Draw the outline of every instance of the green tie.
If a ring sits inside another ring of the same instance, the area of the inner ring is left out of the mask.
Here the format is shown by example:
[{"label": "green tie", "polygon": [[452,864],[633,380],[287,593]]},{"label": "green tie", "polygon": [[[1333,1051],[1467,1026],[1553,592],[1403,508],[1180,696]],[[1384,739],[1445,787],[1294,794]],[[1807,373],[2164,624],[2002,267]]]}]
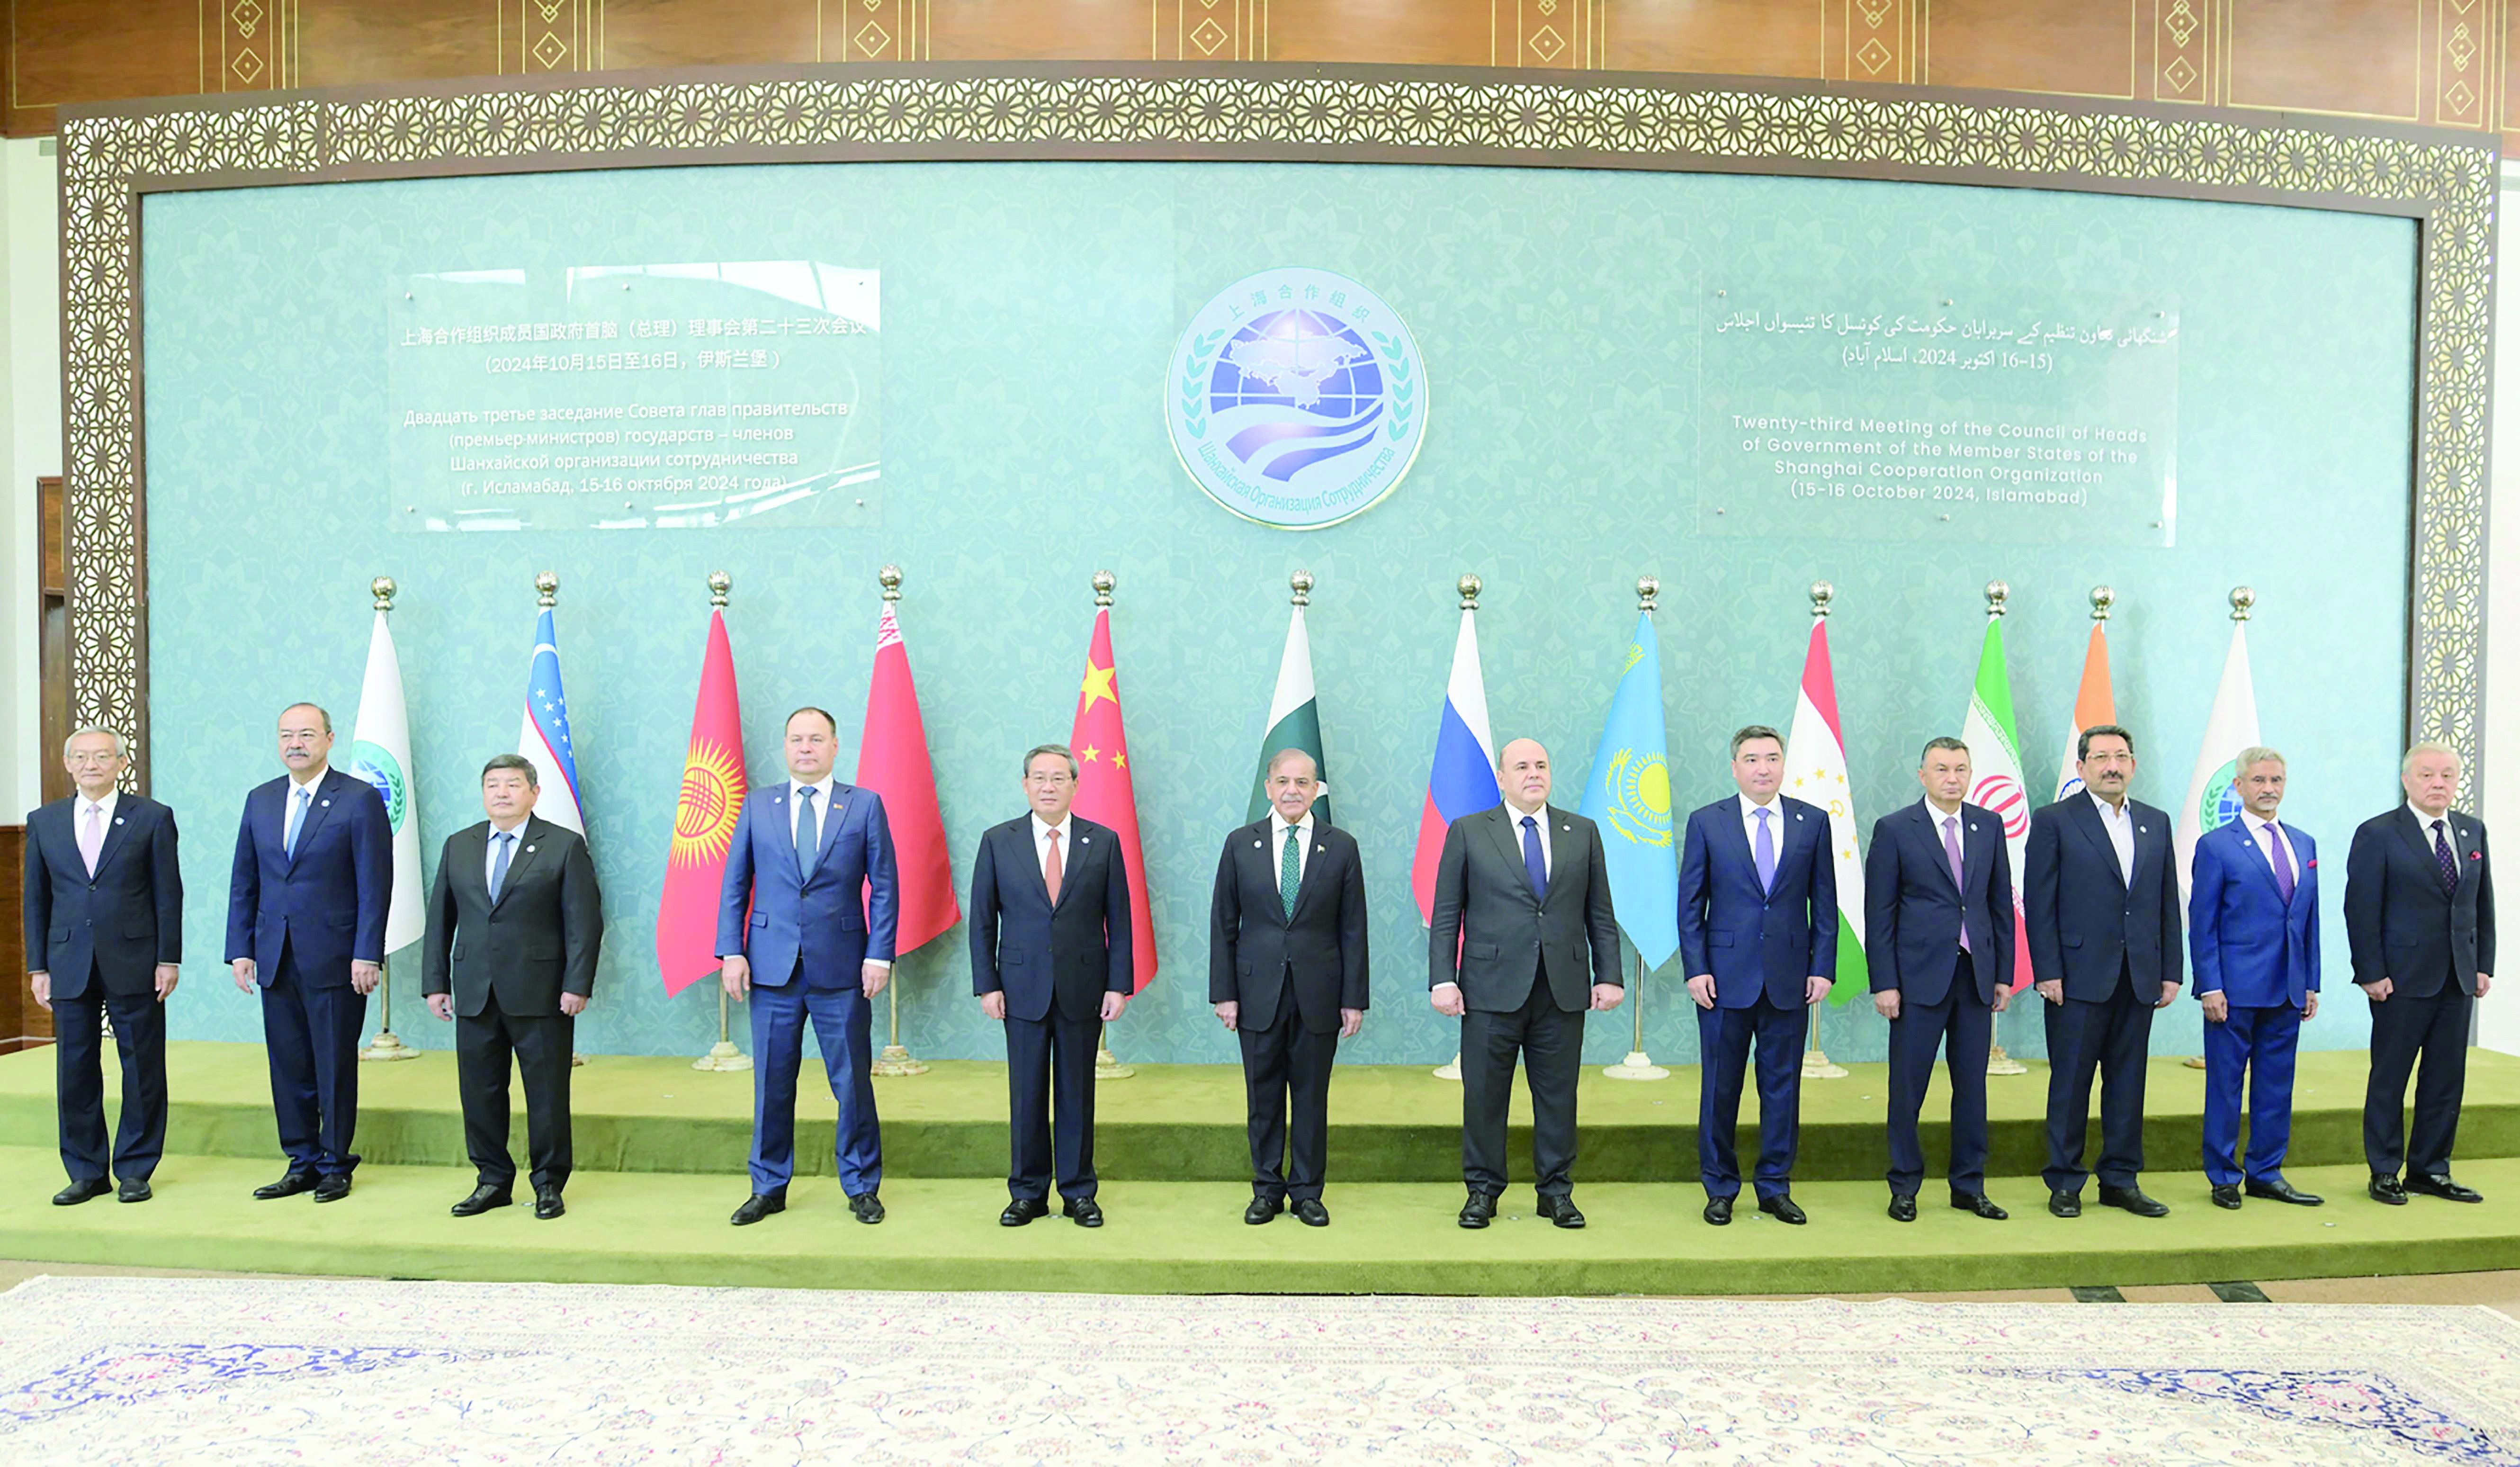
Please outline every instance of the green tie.
[{"label": "green tie", "polygon": [[1288,826],[1282,856],[1281,881],[1281,894],[1285,917],[1290,921],[1295,907],[1300,886],[1300,864],[1298,845],[1299,831],[1293,826]]}]

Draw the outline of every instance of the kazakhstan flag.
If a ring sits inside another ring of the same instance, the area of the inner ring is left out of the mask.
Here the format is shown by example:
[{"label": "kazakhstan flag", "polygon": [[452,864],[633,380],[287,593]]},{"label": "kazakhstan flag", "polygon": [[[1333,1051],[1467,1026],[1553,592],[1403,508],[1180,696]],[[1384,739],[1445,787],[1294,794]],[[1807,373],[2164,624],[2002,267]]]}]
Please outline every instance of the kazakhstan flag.
[{"label": "kazakhstan flag", "polygon": [[1670,959],[1677,948],[1677,868],[1658,646],[1650,616],[1642,613],[1633,638],[1624,653],[1622,669],[1579,809],[1598,825],[1606,855],[1607,875],[1620,925],[1651,972]]}]

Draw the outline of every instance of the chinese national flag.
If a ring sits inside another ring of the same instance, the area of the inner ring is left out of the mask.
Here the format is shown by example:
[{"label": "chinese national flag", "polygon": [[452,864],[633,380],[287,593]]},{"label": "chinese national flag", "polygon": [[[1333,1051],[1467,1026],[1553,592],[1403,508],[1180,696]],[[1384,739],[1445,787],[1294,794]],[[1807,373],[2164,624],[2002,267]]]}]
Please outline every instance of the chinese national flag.
[{"label": "chinese national flag", "polygon": [[712,615],[656,926],[656,953],[665,989],[669,996],[722,966],[714,950],[726,857],[746,790],[738,689],[722,610]]},{"label": "chinese national flag", "polygon": [[904,955],[946,931],[961,918],[920,704],[893,604],[887,601],[882,611],[855,783],[881,796],[895,848],[899,886],[896,955]]},{"label": "chinese national flag", "polygon": [[1072,808],[1076,814],[1116,831],[1126,868],[1132,919],[1134,992],[1142,991],[1156,974],[1157,964],[1137,808],[1129,765],[1109,625],[1108,607],[1097,611],[1088,664],[1070,739],[1081,772]]}]

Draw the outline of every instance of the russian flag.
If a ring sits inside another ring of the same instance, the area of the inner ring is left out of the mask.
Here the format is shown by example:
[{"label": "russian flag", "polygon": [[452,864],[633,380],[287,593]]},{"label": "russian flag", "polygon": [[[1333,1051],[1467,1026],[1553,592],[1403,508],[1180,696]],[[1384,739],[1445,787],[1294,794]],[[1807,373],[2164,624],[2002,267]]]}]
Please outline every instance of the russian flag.
[{"label": "russian flag", "polygon": [[539,795],[534,813],[547,820],[583,835],[584,825],[578,798],[578,781],[557,646],[554,611],[546,606],[540,613],[532,655],[518,752],[536,765]]},{"label": "russian flag", "polygon": [[1413,866],[1413,887],[1422,922],[1430,924],[1436,873],[1447,830],[1454,819],[1500,803],[1501,794],[1474,626],[1474,611],[1465,606],[1462,613],[1458,639],[1440,720]]}]

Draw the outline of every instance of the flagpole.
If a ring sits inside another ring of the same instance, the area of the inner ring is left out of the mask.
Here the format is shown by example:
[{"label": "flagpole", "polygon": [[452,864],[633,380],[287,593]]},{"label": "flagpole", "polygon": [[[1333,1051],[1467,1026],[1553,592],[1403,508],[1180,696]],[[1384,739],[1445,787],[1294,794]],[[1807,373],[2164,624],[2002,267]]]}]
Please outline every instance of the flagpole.
[{"label": "flagpole", "polygon": [[[1807,1032],[1809,1043],[1802,1062],[1801,1077],[1807,1079],[1846,1077],[1849,1074],[1846,1069],[1831,1062],[1820,1043],[1821,1002],[1806,1004],[1811,1013]],[[1816,623],[1824,623],[1830,614],[1834,591],[1832,584],[1823,579],[1813,582],[1809,590]]]},{"label": "flagpole", "polygon": [[[1463,573],[1456,583],[1461,599],[1461,608],[1464,613],[1476,614],[1477,599],[1483,587],[1482,579],[1476,573]],[[1431,1072],[1434,1077],[1454,1081],[1462,1081],[1461,1053],[1457,1043],[1457,1050],[1451,1060]]]},{"label": "flagpole", "polygon": [[[694,1071],[717,1073],[733,1073],[752,1070],[753,1061],[742,1053],[731,1039],[730,1017],[730,999],[721,980],[718,996],[718,1038],[706,1054],[692,1063]],[[729,573],[719,571],[708,573],[707,582],[713,612],[721,614],[728,605],[733,580]]]},{"label": "flagpole", "polygon": [[[2251,619],[2255,597],[2254,589],[2246,585],[2232,588],[2228,598],[2231,608],[2230,619],[2235,624]],[[2190,1055],[2183,1058],[2182,1065],[2186,1068],[2202,1071],[2208,1068],[2202,1055]]]},{"label": "flagpole", "polygon": [[[888,1041],[870,1067],[870,1074],[879,1077],[909,1077],[926,1073],[929,1067],[912,1055],[900,1042],[898,1006],[900,964],[897,956],[886,989],[888,1009]],[[888,608],[900,602],[903,572],[897,565],[886,564],[877,573],[882,600]]]},{"label": "flagpole", "polygon": [[[380,1031],[358,1054],[360,1061],[396,1062],[417,1059],[420,1052],[404,1043],[391,1030],[390,961],[381,961],[379,990]],[[382,615],[390,613],[397,586],[390,576],[378,576],[371,583],[375,610]]]},{"label": "flagpole", "polygon": [[[1119,1062],[1107,1043],[1108,1025],[1102,1031],[1106,1040],[1098,1045],[1094,1077],[1098,1081],[1116,1080],[1134,1077],[1134,1068]],[[1097,571],[1092,577],[1092,585],[1095,592],[1095,606],[1099,609],[1107,609],[1112,606],[1116,575],[1108,571]],[[1134,913],[1137,921],[1151,922],[1151,913]]]},{"label": "flagpole", "polygon": [[[2008,1054],[2003,1045],[1992,1037],[1993,1024],[1986,1074],[1991,1077],[2022,1076],[2028,1074],[2028,1067]],[[1985,592],[1990,621],[2005,616],[2009,590],[2007,582],[1998,579],[1986,583]],[[2104,588],[2095,587],[2092,596],[2094,619],[2106,619],[2109,602],[2103,600],[2100,593]],[[2025,786],[2022,797],[2026,805],[2029,797]],[[2023,914],[2016,908],[2016,922],[2023,920]],[[2028,771],[2025,767],[2022,778],[2028,779]]]},{"label": "flagpole", "polygon": [[[546,571],[537,573],[534,582],[537,593],[537,609],[546,612],[556,609],[559,578],[555,572]],[[570,1062],[572,1068],[585,1066],[589,1061],[584,1053],[572,1050]],[[583,813],[581,808],[580,817],[582,822]]]},{"label": "flagpole", "polygon": [[[1630,1080],[1659,1080],[1669,1077],[1670,1070],[1653,1063],[1646,1051],[1642,1008],[1645,969],[1641,951],[1635,961],[1635,979],[1629,988],[1633,1029],[1632,1050],[1621,1063],[1603,1069],[1602,1074],[1608,1078]],[[1649,618],[1657,608],[1658,577],[1648,574],[1638,577],[1637,587],[1641,613]]]}]

